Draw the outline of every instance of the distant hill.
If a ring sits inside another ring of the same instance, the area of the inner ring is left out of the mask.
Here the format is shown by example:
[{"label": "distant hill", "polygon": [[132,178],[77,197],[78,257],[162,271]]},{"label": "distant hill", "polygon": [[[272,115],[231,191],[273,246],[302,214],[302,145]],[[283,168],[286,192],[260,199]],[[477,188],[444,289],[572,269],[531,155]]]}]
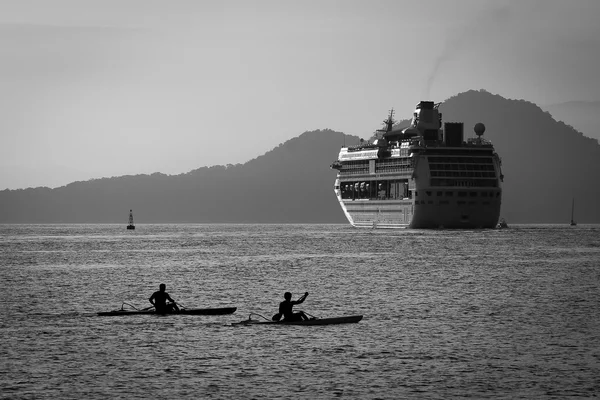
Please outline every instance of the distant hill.
[{"label": "distant hill", "polygon": [[446,100],[440,107],[445,121],[463,121],[470,137],[475,137],[472,128],[476,122],[483,122],[486,127],[484,137],[491,140],[502,159],[502,168],[505,176],[503,196],[502,215],[509,223],[556,223],[569,222],[572,197],[576,202],[576,220],[581,223],[588,222],[600,223],[600,145],[597,140],[586,137],[568,125],[554,120],[551,115],[532,103],[522,100],[511,100],[483,91],[469,91]]},{"label": "distant hill", "polygon": [[0,223],[125,223],[132,208],[136,223],[334,223],[344,222],[344,218],[333,193],[333,184],[337,173],[328,167],[336,159],[340,148],[345,143],[358,143],[358,138],[347,137],[342,133],[329,130],[319,130],[305,133],[244,164],[200,168],[184,174],[170,176],[161,174],[126,176],[78,182],[54,189],[44,188],[0,191]]},{"label": "distant hill", "polygon": [[[133,210],[136,223],[346,223],[333,192],[336,171],[329,168],[343,144],[356,144],[360,138],[329,130],[318,130],[305,133],[244,164],[198,168],[185,174],[171,176],[162,174],[127,176],[76,182],[56,189],[42,188],[0,191],[0,223],[121,223],[126,226],[129,208]],[[586,137],[566,124],[554,120],[551,115],[532,103],[521,100],[511,100],[483,91],[468,91],[446,100],[440,107],[444,121],[464,121],[467,135],[473,136],[472,128],[476,122],[483,122],[487,128],[484,136],[493,142],[503,161],[503,172],[505,176],[502,215],[509,223],[569,223],[572,197],[576,199],[576,220],[580,223],[600,223],[600,146],[597,141]],[[413,110],[406,110],[400,114],[410,115]],[[374,129],[379,128],[378,121],[374,121]]]},{"label": "distant hill", "polygon": [[600,120],[598,117],[600,114],[600,101],[591,102],[581,101],[573,101],[563,103],[541,106],[543,110],[548,112],[553,116],[555,120],[564,122],[582,133],[586,136],[600,141]]}]

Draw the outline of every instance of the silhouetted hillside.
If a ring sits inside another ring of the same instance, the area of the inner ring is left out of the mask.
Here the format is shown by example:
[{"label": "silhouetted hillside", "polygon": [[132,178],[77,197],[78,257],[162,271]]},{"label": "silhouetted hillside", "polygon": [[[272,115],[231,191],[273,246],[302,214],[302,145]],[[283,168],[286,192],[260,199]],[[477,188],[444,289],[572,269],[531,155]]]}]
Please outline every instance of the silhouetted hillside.
[{"label": "silhouetted hillside", "polygon": [[549,112],[555,120],[563,122],[571,126],[588,137],[596,139],[600,141],[600,120],[597,115],[600,115],[600,101],[591,102],[583,101],[572,101],[570,102],[561,103],[540,107],[545,111]]},{"label": "silhouetted hillside", "polygon": [[356,143],[358,138],[345,137],[342,133],[325,130],[305,133],[244,164],[200,168],[185,174],[170,176],[162,174],[127,176],[72,183],[56,189],[42,188],[0,191],[0,223],[126,223],[129,209],[133,209],[136,223],[159,223],[182,222],[213,223],[329,223],[344,222],[343,215],[333,193],[333,186],[336,173],[328,167],[336,157],[344,141]]},{"label": "silhouetted hillside", "polygon": [[[336,171],[328,169],[343,144],[355,144],[359,139],[329,130],[320,130],[305,133],[244,164],[200,168],[185,174],[170,176],[162,174],[127,176],[72,183],[56,189],[42,188],[0,191],[0,223],[122,223],[126,225],[129,208],[133,209],[136,223],[346,223],[333,192]],[[502,215],[510,223],[569,223],[571,198],[576,198],[576,220],[580,223],[600,223],[600,146],[596,140],[585,137],[571,127],[555,120],[536,105],[522,100],[510,100],[482,91],[467,91],[447,100],[440,107],[444,121],[464,121],[467,136],[474,136],[472,128],[476,122],[483,122],[487,128],[484,136],[493,142],[503,161],[503,171],[505,176]],[[399,110],[399,116],[410,116],[413,110]],[[376,120],[372,129],[380,128]],[[371,133],[366,131],[363,137],[368,138]]]},{"label": "silhouetted hillside", "polygon": [[468,137],[475,137],[472,129],[475,123],[482,122],[486,125],[485,137],[493,142],[496,150],[502,159],[502,168],[505,176],[503,197],[502,214],[509,222],[554,223],[566,222],[570,220],[571,201],[574,196],[576,203],[576,219],[580,222],[600,222],[600,208],[597,203],[600,198],[600,146],[596,140],[587,137],[562,122],[556,122],[549,113],[543,111],[535,104],[522,100],[511,100],[483,91],[469,91],[446,100],[440,107],[444,121],[464,121]]}]

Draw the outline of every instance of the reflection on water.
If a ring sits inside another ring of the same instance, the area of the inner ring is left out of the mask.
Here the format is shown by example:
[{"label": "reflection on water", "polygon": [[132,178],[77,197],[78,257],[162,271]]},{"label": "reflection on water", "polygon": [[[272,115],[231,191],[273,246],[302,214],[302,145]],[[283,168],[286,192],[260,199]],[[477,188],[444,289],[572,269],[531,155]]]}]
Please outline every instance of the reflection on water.
[{"label": "reflection on water", "polygon": [[[8,398],[277,398],[446,398],[457,397],[522,398],[596,396],[600,393],[600,291],[600,226],[513,226],[509,229],[477,231],[357,230],[344,225],[137,225],[133,232],[116,225],[4,225],[0,227],[0,278],[3,284],[1,299],[0,396]],[[294,298],[308,290],[310,297],[298,308],[320,317],[362,314],[365,318],[358,324],[309,327],[287,326],[231,326],[253,311],[269,317],[275,313],[285,291],[294,292]],[[99,317],[94,313],[119,308],[124,301],[143,307],[162,281],[173,298],[190,308],[238,306],[236,314],[221,316],[153,316]]]}]

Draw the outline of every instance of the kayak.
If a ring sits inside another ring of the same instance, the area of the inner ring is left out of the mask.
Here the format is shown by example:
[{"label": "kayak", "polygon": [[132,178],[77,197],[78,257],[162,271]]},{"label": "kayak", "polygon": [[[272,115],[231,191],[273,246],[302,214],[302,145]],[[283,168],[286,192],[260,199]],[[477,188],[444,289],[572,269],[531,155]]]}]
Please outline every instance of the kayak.
[{"label": "kayak", "polygon": [[[178,311],[159,315],[220,315],[231,314],[235,312],[237,308],[235,307],[226,307],[224,308],[213,308],[195,309],[183,308]],[[98,312],[97,314],[100,316],[113,316],[136,315],[148,315],[157,314],[154,309],[148,310],[128,310],[120,309],[107,312]]]},{"label": "kayak", "polygon": [[325,318],[315,318],[307,320],[295,321],[287,321],[283,320],[279,321],[269,321],[267,320],[263,321],[250,319],[242,321],[236,323],[232,323],[232,325],[249,325],[260,324],[283,325],[331,325],[338,324],[357,323],[364,317],[361,315],[356,315],[352,316],[348,316]]}]

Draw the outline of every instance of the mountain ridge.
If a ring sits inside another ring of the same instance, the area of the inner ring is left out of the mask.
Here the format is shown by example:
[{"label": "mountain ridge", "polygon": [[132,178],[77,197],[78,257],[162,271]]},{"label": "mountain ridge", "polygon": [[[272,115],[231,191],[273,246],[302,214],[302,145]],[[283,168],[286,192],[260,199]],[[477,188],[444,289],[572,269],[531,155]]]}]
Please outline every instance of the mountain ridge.
[{"label": "mountain ridge", "polygon": [[[266,153],[243,164],[203,167],[178,175],[167,175],[160,173],[104,178],[75,182],[55,189],[35,188],[0,191],[0,223],[126,223],[129,209],[133,209],[136,223],[347,223],[333,193],[336,171],[329,168],[342,146],[358,143],[359,138],[328,129],[305,132],[275,147]],[[555,121],[550,113],[529,101],[507,99],[483,90],[471,90],[448,98],[440,106],[444,122],[459,121],[465,123],[465,137],[473,136],[472,127],[482,121],[487,127],[484,137],[491,140],[503,161],[504,181],[502,215],[510,223],[560,223],[569,221],[571,200],[576,198],[576,220],[581,223],[600,223],[600,212],[596,205],[600,197],[600,144],[565,123]]]},{"label": "mountain ridge", "polygon": [[566,124],[571,126],[586,136],[600,141],[600,124],[597,117],[600,113],[600,101],[570,101],[566,102],[541,106],[543,110],[548,112],[558,121],[562,121]]}]

